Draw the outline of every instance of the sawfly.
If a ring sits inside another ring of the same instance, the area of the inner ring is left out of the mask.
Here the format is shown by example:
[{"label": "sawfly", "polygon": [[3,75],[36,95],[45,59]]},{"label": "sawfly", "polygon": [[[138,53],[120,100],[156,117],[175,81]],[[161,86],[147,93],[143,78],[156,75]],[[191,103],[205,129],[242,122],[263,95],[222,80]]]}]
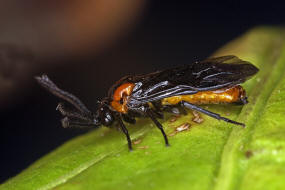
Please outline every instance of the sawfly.
[{"label": "sawfly", "polygon": [[171,112],[177,114],[185,113],[185,108],[197,111],[219,120],[220,120],[245,127],[244,124],[229,119],[207,110],[199,106],[203,104],[221,104],[234,103],[242,105],[248,103],[245,89],[240,84],[244,82],[258,72],[257,68],[249,62],[244,61],[233,55],[211,58],[202,61],[198,61],[191,64],[155,72],[149,74],[125,76],[114,84],[108,91],[108,96],[98,102],[97,112],[93,113],[75,96],[59,88],[45,74],[39,77],[35,77],[39,84],[56,96],[73,105],[75,109],[72,110],[65,107],[63,103],[59,103],[57,108],[64,117],[62,120],[63,127],[72,127],[76,126],[87,127],[111,126],[116,120],[121,130],[126,136],[129,150],[133,150],[130,136],[124,122],[136,124],[136,117],[149,117],[161,132],[164,138],[165,144],[169,145],[168,138],[164,131],[163,127],[157,119],[163,117],[163,112]]}]

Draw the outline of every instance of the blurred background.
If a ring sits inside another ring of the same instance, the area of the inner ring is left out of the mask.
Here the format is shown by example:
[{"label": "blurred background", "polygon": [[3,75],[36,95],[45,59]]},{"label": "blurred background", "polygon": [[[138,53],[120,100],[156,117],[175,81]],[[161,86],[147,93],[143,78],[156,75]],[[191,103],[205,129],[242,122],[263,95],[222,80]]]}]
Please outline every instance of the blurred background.
[{"label": "blurred background", "polygon": [[15,175],[27,167],[36,160],[48,153],[69,139],[85,132],[81,130],[70,130],[61,128],[60,120],[61,116],[55,109],[59,100],[37,85],[33,77],[40,74],[45,73],[60,87],[78,96],[92,111],[96,110],[96,101],[105,96],[110,86],[117,80],[126,75],[133,74],[141,74],[189,63],[206,58],[218,48],[255,26],[260,25],[283,25],[285,21],[284,3],[262,2],[244,1],[214,1],[176,2],[168,0],[161,1],[139,0],[123,0],[119,1],[107,0],[25,0],[1,0],[0,5],[0,115],[1,120],[0,131],[0,183]]}]

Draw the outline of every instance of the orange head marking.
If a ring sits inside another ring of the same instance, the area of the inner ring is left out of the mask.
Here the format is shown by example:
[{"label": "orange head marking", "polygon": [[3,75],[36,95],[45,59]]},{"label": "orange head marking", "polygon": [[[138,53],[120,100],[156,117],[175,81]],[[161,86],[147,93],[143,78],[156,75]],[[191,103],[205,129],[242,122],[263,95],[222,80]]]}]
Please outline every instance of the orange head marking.
[{"label": "orange head marking", "polygon": [[117,111],[122,113],[126,113],[127,111],[127,105],[126,107],[127,102],[127,98],[130,94],[131,95],[133,89],[135,85],[134,83],[125,83],[116,88],[118,89],[116,89],[114,92],[113,95],[113,101],[111,102],[111,106]]}]

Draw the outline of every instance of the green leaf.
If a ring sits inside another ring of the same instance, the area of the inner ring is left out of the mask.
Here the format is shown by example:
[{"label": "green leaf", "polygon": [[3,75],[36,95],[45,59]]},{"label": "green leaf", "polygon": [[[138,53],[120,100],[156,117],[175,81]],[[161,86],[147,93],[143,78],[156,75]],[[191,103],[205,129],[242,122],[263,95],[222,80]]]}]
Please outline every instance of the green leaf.
[{"label": "green leaf", "polygon": [[[164,144],[163,138],[159,130],[147,119],[139,120],[137,125],[128,125],[133,141],[137,142],[132,153],[128,151],[124,135],[119,131],[103,128],[78,137],[66,143],[42,158],[18,175],[0,186],[0,190],[21,189],[28,190],[39,189],[43,190],[50,189],[65,190],[112,189],[183,189],[202,190],[206,189],[225,190],[285,189],[285,70],[285,30],[281,28],[261,27],[252,30],[220,49],[215,55],[226,55],[233,54],[256,65],[261,70],[256,76],[243,85],[247,91],[250,103],[244,106],[228,105],[212,105],[207,108],[215,112],[246,124],[246,129],[201,115],[204,120],[203,124],[197,124],[192,121],[193,115],[189,114],[173,121],[170,115],[162,122],[168,135],[171,146],[167,148]],[[174,133],[176,127],[186,123],[190,124],[189,130]]]}]

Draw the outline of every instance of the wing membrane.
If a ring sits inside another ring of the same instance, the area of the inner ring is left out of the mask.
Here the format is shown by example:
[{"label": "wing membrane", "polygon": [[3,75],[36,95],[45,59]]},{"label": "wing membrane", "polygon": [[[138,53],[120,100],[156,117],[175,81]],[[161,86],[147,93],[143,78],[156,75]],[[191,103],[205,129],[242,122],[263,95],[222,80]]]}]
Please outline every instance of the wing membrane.
[{"label": "wing membrane", "polygon": [[135,76],[131,79],[137,84],[130,98],[130,104],[136,105],[158,100],[168,97],[180,95],[194,94],[200,91],[214,90],[226,87],[234,86],[242,83],[258,72],[258,69],[250,63],[242,60],[235,56],[230,55],[214,58],[210,58],[200,62],[196,62],[192,64],[156,72],[146,75]]}]

